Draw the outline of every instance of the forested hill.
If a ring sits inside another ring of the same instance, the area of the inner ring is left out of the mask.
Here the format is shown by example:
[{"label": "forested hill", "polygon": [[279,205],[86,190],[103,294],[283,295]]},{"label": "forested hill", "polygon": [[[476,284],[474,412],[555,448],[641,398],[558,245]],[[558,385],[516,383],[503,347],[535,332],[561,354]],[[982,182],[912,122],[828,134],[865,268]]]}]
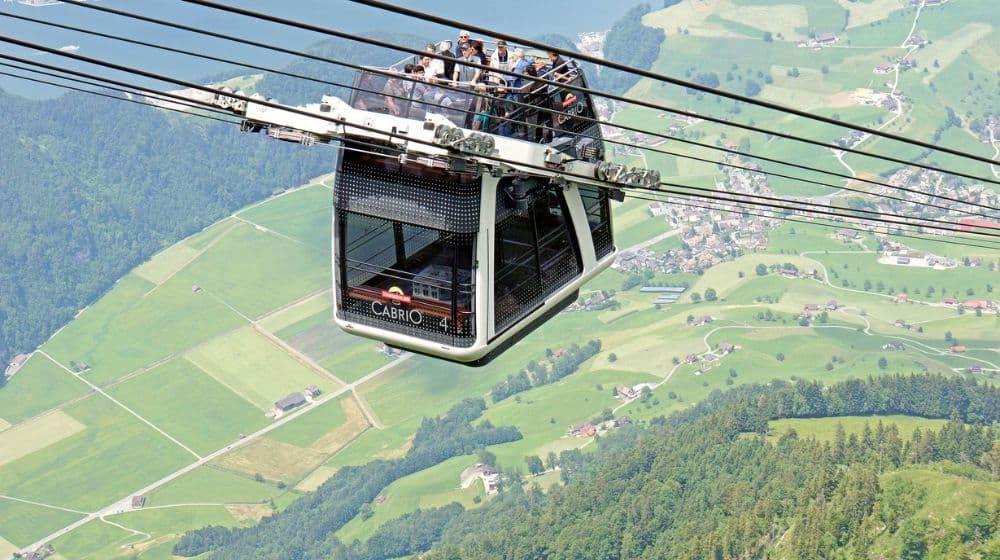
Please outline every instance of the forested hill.
[{"label": "forested hill", "polygon": [[[785,558],[793,559],[890,558],[996,558],[1000,550],[1000,444],[994,424],[1000,419],[1000,390],[971,379],[930,375],[852,379],[829,387],[815,381],[748,385],[714,394],[695,406],[644,425],[626,426],[599,440],[597,453],[564,450],[555,462],[566,486],[555,486],[546,494],[515,470],[506,472],[500,498],[467,512],[459,504],[412,513],[386,523],[365,542],[339,543],[332,534],[396,477],[388,473],[411,472],[414,463],[429,464],[469,450],[487,439],[517,439],[519,434],[484,422],[471,429],[486,403],[472,398],[453,408],[444,419],[423,422],[408,457],[391,464],[382,460],[340,471],[314,494],[252,528],[232,530],[214,526],[187,534],[173,552],[190,558],[215,550],[214,558],[333,558],[337,560],[385,560],[421,553],[428,560],[522,559]],[[832,442],[800,437],[792,430],[778,437],[769,436],[768,422],[775,418],[900,414],[952,419],[940,429],[903,435],[896,425],[873,421],[860,435],[839,430]],[[968,495],[959,505],[934,504],[919,480],[927,474],[939,482],[950,476],[948,493]]]},{"label": "forested hill", "polygon": [[45,101],[31,101],[0,92],[0,295],[0,363],[5,364],[13,354],[30,350],[111,287],[115,280],[162,248],[253,201],[268,195],[274,188],[294,185],[333,169],[336,153],[327,149],[307,149],[275,142],[257,135],[241,134],[237,127],[79,93]]}]

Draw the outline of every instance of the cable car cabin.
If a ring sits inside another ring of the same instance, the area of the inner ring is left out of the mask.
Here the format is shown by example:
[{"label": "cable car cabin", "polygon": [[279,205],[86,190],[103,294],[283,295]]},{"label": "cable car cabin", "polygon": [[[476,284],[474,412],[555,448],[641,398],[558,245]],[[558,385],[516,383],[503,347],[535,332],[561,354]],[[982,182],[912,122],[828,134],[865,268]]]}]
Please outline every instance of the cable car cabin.
[{"label": "cable car cabin", "polygon": [[[347,332],[384,341],[388,345],[471,365],[483,365],[577,299],[580,287],[613,262],[615,256],[608,191],[568,181],[553,183],[549,178],[477,164],[467,165],[445,158],[415,157],[392,146],[349,137],[342,142],[334,193],[333,250],[336,322]],[[356,109],[421,120],[430,112],[444,115],[457,126],[468,129],[478,102],[476,96],[431,84],[391,83],[393,77],[362,71],[356,82],[363,91],[356,92],[350,103]],[[593,108],[586,99],[580,101],[582,109],[573,106],[558,130],[585,134],[596,141],[588,143],[568,134],[556,134],[548,146],[559,143],[578,148],[573,157],[597,160],[603,156],[597,124],[574,120],[575,115],[594,115]],[[515,144],[526,150],[543,150],[544,145],[520,140]],[[518,154],[499,151],[495,157],[515,160]],[[500,133],[500,127],[488,122],[489,132]],[[565,99],[563,91],[551,91],[553,98]],[[385,90],[406,99],[386,97]]]}]

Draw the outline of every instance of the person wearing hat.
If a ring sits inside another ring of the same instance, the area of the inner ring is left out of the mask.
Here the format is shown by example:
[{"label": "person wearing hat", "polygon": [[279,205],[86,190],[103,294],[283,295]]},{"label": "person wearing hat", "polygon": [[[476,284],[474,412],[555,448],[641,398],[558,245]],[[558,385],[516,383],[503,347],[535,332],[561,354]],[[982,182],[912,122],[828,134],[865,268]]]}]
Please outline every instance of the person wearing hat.
[{"label": "person wearing hat", "polygon": [[[509,71],[511,60],[506,41],[500,38],[496,43],[496,49],[490,57],[490,66],[499,70],[505,71]],[[507,76],[501,75],[502,78],[507,79]]]},{"label": "person wearing hat", "polygon": [[470,65],[474,63],[476,51],[470,42],[462,51],[462,57],[458,59],[455,65],[455,69],[452,76],[452,80],[457,83],[466,85],[474,83],[478,81],[481,73],[479,68]]}]

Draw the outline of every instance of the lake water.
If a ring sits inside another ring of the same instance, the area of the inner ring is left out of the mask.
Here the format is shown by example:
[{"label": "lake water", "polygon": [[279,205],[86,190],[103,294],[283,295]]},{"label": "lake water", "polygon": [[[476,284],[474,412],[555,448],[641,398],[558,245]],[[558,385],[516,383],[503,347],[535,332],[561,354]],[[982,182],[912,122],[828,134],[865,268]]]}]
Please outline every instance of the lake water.
[{"label": "lake water", "polygon": [[[463,0],[400,0],[397,4],[530,38],[545,33],[560,33],[572,39],[580,32],[605,30],[640,0],[509,0],[473,3]],[[279,66],[290,60],[288,56],[141,22],[71,5],[32,7],[0,1],[0,11],[136,38],[230,58],[249,60],[264,66]],[[0,21],[0,33],[54,48],[79,46],[78,54],[112,61],[191,80],[228,70],[223,64],[130,45],[3,17]],[[228,0],[228,4],[235,5],[313,24],[357,33],[376,30],[404,32],[436,39],[457,37],[456,30],[386,13],[344,0]],[[105,0],[104,5],[300,50],[327,37],[322,35],[266,23],[173,0]],[[37,53],[0,43],[0,52],[27,57],[49,64],[81,69],[108,76],[110,71],[82,65],[54,55]],[[58,90],[0,76],[0,86],[7,91],[30,97],[47,97],[59,94]],[[139,78],[123,75],[122,80],[136,83]],[[164,84],[145,82],[150,87],[171,87]]]}]

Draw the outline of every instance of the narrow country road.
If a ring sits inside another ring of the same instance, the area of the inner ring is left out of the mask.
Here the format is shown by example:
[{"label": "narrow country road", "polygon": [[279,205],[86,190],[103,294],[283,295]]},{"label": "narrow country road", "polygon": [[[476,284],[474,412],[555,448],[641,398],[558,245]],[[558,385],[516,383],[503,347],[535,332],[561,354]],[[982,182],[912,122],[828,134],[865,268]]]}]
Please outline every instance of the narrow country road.
[{"label": "narrow country road", "polygon": [[[136,495],[145,495],[208,463],[229,452],[245,445],[291,421],[348,392],[353,392],[356,388],[412,357],[412,354],[406,354],[350,384],[346,384],[342,387],[317,399],[311,404],[294,412],[285,415],[271,424],[223,448],[203,457],[197,456],[198,460],[146,486],[135,491],[95,512],[89,513],[79,520],[56,531],[22,549],[25,553],[33,551],[58,538],[96,519],[101,519],[105,516],[131,511],[131,496]],[[185,449],[189,449],[154,426],[152,427]],[[107,396],[104,392],[91,384],[93,389]],[[149,425],[149,422],[132,413]]]}]

